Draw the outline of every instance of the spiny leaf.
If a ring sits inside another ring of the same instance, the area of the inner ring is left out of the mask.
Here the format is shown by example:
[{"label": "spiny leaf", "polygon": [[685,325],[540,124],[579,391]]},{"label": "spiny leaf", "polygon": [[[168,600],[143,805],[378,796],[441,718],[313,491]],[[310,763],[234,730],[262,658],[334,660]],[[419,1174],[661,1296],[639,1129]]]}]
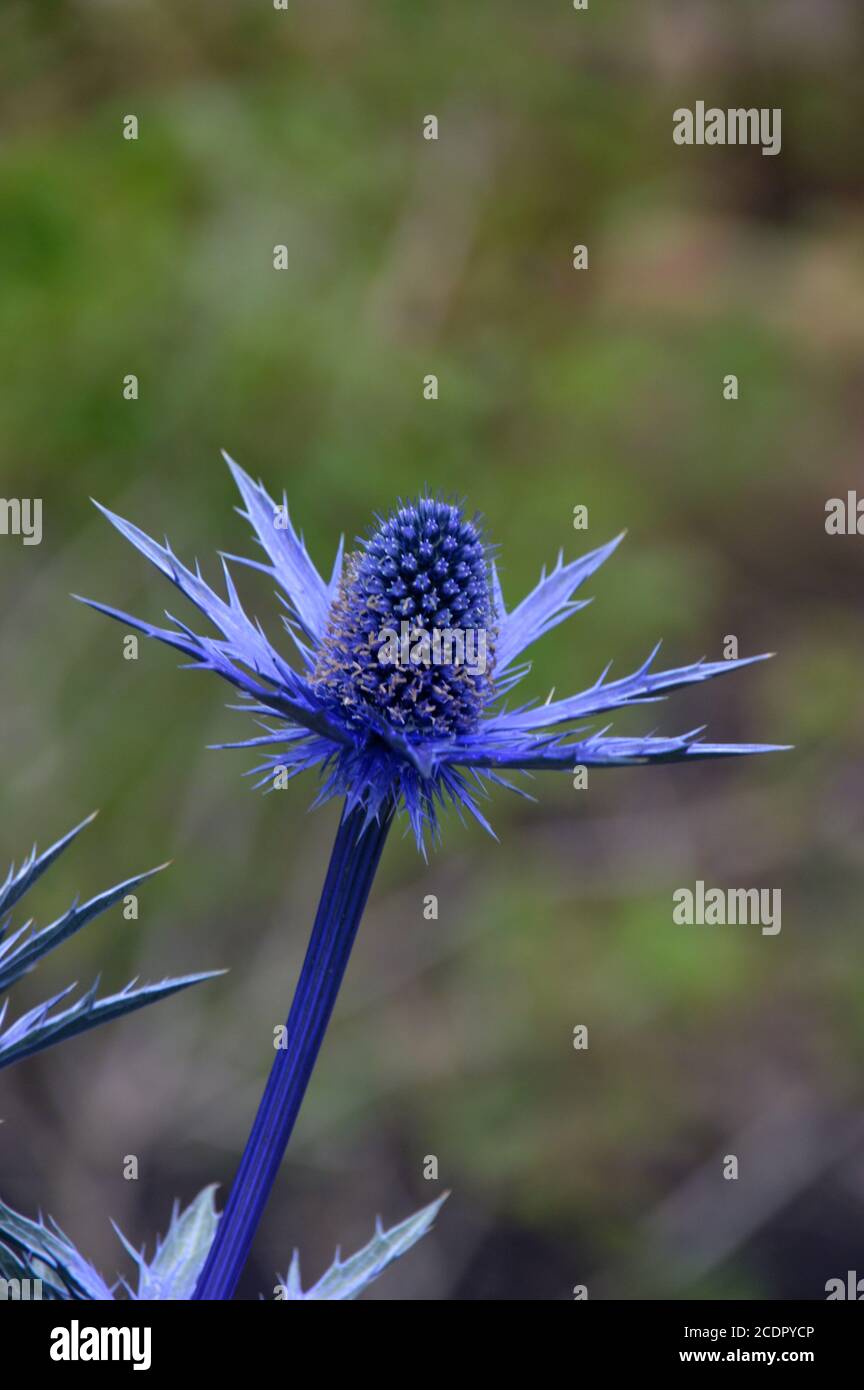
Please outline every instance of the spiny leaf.
[{"label": "spiny leaf", "polygon": [[[158,983],[146,984],[136,989],[135,979],[117,994],[100,999],[95,998],[98,981],[76,1002],[57,1014],[50,1011],[75,988],[74,983],[49,1000],[39,1004],[0,1034],[0,1069],[53,1045],[158,1001],[190,986],[224,973],[217,971],[180,977],[168,978]],[[0,1024],[5,1014],[5,1004],[0,1011]]]},{"label": "spiny leaf", "polygon": [[[0,1069],[45,1048],[222,973],[217,971],[175,978],[137,988],[134,980],[117,994],[97,999],[98,980],[81,998],[61,1010],[56,1007],[76,989],[73,984],[36,1006],[0,1034]],[[10,932],[10,918],[0,923],[0,994],[10,988],[45,956],[144,881],[167,866],[162,865],[124,881],[80,904],[78,900],[56,921],[39,931],[29,922]],[[13,864],[0,891],[0,914],[13,906],[72,841],[94,818],[95,812],[40,855],[35,847],[17,871]],[[8,1001],[0,1005],[0,1028],[5,1018]]]},{"label": "spiny leaf", "polygon": [[379,1218],[373,1238],[366,1246],[345,1261],[341,1260],[338,1251],[334,1263],[315,1285],[304,1293],[301,1284],[298,1252],[295,1250],[287,1279],[279,1278],[278,1301],[309,1300],[326,1300],[343,1301],[356,1299],[383,1271],[388,1265],[405,1253],[424,1235],[430,1230],[441,1207],[449,1194],[445,1194],[389,1231],[384,1231]]},{"label": "spiny leaf", "polygon": [[[160,865],[153,869],[132,877],[80,905],[76,902],[57,921],[40,931],[31,930],[25,937],[26,928],[22,929],[0,946],[0,958],[7,956],[0,970],[0,991],[11,987],[41,959],[98,915],[106,910],[137,885],[164,869],[167,865]],[[15,950],[10,949],[20,940]]]},{"label": "spiny leaf", "polygon": [[0,1201],[0,1270],[5,1278],[43,1279],[43,1297],[59,1300],[112,1300],[113,1293],[98,1273],[78,1251],[56,1224],[52,1223],[53,1229],[41,1221],[35,1222],[21,1216]]},{"label": "spiny leaf", "polygon": [[163,1241],[157,1240],[155,1256],[149,1263],[143,1253],[135,1251],[117,1227],[117,1234],[138,1265],[139,1277],[137,1293],[129,1290],[131,1298],[142,1301],[190,1299],[213,1239],[219,1219],[214,1200],[216,1185],[211,1185],[203,1190],[183,1212],[175,1202],[168,1233]]},{"label": "spiny leaf", "polygon": [[[215,1184],[204,1189],[183,1211],[175,1202],[167,1236],[157,1241],[153,1261],[134,1249],[116,1225],[115,1231],[139,1269],[137,1292],[126,1283],[111,1288],[54,1222],[31,1221],[0,1202],[0,1280],[42,1279],[42,1299],[69,1301],[113,1301],[120,1286],[133,1301],[190,1301],[220,1220],[214,1204]],[[337,1259],[323,1277],[305,1293],[301,1288],[299,1258],[295,1252],[287,1279],[280,1279],[277,1300],[346,1301],[356,1299],[388,1265],[408,1251],[430,1229],[448,1193],[443,1196],[385,1233],[379,1219],[372,1241],[347,1260]]]},{"label": "spiny leaf", "polygon": [[17,871],[11,866],[6,880],[0,891],[0,913],[8,911],[82,830],[93,821],[98,812],[94,812],[39,856],[35,844],[30,854]]}]

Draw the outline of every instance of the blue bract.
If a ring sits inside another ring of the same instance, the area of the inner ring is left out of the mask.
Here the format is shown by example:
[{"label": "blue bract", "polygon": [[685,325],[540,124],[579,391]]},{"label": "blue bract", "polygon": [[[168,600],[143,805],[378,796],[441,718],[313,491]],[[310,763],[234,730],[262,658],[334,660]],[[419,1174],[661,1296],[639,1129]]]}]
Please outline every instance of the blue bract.
[{"label": "blue bract", "polygon": [[[625,706],[655,701],[669,691],[765,659],[761,656],[652,671],[657,648],[638,670],[618,680],[607,680],[608,668],[590,689],[565,698],[507,708],[504,700],[531,668],[518,660],[532,643],[585,605],[573,595],[615,549],[621,537],[565,565],[562,557],[521,602],[509,612],[479,524],[452,504],[428,497],[400,506],[344,557],[341,543],[329,582],[320,575],[290,520],[286,497],[279,505],[226,455],[265,561],[223,555],[226,598],[220,597],[202,578],[137,527],[101,507],[111,522],[194,603],[219,631],[219,637],[198,634],[168,614],[173,627],[158,627],[96,602],[90,605],[188,654],[194,665],[217,672],[242,692],[246,708],[261,719],[262,735],[223,747],[273,746],[255,772],[263,785],[317,766],[323,774],[319,800],[344,794],[348,812],[360,807],[368,824],[394,802],[406,811],[420,847],[427,832],[437,835],[440,808],[449,804],[466,808],[489,830],[477,798],[510,771],[643,764],[774,751],[774,745],[707,743],[698,729],[671,737],[620,738],[581,722]],[[286,629],[299,653],[301,669],[294,668],[243,609],[228,566],[231,559],[271,575],[279,587]]]}]

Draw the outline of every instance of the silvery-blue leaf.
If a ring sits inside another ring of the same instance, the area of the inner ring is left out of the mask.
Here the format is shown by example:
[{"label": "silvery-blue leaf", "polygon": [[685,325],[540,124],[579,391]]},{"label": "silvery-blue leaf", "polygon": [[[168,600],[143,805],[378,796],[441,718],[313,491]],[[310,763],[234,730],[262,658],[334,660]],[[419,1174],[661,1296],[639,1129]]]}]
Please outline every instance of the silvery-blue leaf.
[{"label": "silvery-blue leaf", "polygon": [[47,868],[62,852],[81,831],[92,822],[97,813],[93,812],[78,825],[41,854],[38,854],[35,844],[30,854],[17,871],[11,866],[6,880],[0,889],[0,913],[7,911],[17,902]]},{"label": "silvery-blue leaf", "polygon": [[[218,971],[168,979],[157,983],[146,984],[137,988],[134,979],[120,993],[96,999],[97,982],[78,1000],[67,1008],[55,1013],[51,1011],[76,988],[74,984],[33,1008],[0,1034],[0,1069],[53,1045],[167,997],[174,993],[222,973]],[[6,1008],[5,1004],[0,1010],[0,1026],[4,1019]]]},{"label": "silvery-blue leaf", "polygon": [[98,915],[118,901],[143,881],[164,869],[167,865],[162,865],[128,879],[82,904],[74,903],[61,917],[39,932],[28,925],[3,943],[0,954],[0,990],[8,989],[41,959]]},{"label": "silvery-blue leaf", "polygon": [[287,1278],[280,1277],[276,1293],[276,1301],[311,1300],[347,1301],[356,1299],[383,1271],[387,1266],[406,1252],[431,1229],[438,1212],[449,1194],[445,1194],[398,1225],[385,1232],[379,1218],[372,1241],[346,1260],[341,1260],[338,1251],[334,1263],[316,1284],[304,1292],[300,1280],[299,1254],[295,1251]]},{"label": "silvery-blue leaf", "polygon": [[55,1223],[48,1227],[43,1221],[34,1222],[20,1215],[0,1201],[0,1276],[9,1279],[41,1279],[43,1283],[42,1297],[55,1300],[108,1301],[113,1300],[113,1293],[98,1273],[80,1253]]},{"label": "silvery-blue leaf", "polygon": [[[134,980],[118,993],[97,1000],[98,981],[75,1002],[58,1009],[75,988],[74,983],[36,1006],[0,1033],[0,1070],[47,1047],[161,999],[222,972],[211,972],[174,978],[137,987]],[[9,989],[46,955],[166,865],[132,877],[80,904],[77,899],[64,914],[44,929],[37,930],[31,920],[11,931],[11,918],[0,921],[0,994]],[[35,847],[17,871],[13,865],[0,889],[0,914],[12,907],[71,842],[94,818],[95,812],[40,855]],[[9,1000],[0,1003],[0,1026],[2,1030]]]},{"label": "silvery-blue leaf", "polygon": [[219,1218],[214,1202],[215,1184],[203,1190],[183,1212],[175,1202],[168,1232],[163,1242],[158,1240],[153,1260],[148,1262],[143,1253],[136,1252],[118,1230],[118,1234],[138,1265],[139,1277],[137,1292],[130,1292],[132,1297],[141,1300],[189,1300],[214,1236]]}]

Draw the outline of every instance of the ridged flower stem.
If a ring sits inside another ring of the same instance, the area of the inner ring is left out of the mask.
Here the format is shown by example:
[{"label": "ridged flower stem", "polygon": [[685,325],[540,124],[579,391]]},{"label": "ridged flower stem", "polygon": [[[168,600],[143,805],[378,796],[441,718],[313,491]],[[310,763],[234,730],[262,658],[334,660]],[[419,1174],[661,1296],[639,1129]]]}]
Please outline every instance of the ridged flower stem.
[{"label": "ridged flower stem", "polygon": [[236,1287],[288,1143],[331,1016],[393,816],[393,804],[387,804],[376,821],[364,827],[365,815],[363,809],[343,810],[311,936],[286,1024],[287,1047],[278,1050],[216,1235],[192,1298],[199,1300],[230,1300]]}]

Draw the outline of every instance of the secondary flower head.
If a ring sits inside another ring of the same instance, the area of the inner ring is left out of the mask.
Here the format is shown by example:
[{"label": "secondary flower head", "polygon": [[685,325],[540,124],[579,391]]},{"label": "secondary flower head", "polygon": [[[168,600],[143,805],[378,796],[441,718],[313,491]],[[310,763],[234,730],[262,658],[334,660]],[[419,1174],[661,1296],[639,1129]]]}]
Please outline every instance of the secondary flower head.
[{"label": "secondary flower head", "polygon": [[[765,657],[696,664],[662,672],[651,669],[657,650],[632,674],[610,682],[607,669],[590,689],[565,698],[507,708],[505,698],[531,668],[518,660],[531,644],[585,605],[572,596],[614,550],[620,537],[566,565],[563,559],[509,612],[480,525],[452,503],[427,497],[397,507],[345,556],[341,543],[329,582],[320,575],[290,520],[286,498],[279,506],[240,467],[228,460],[265,561],[224,555],[225,599],[163,546],[103,507],[106,517],[210,619],[220,636],[199,635],[175,619],[164,629],[87,599],[91,606],[186,653],[196,667],[214,670],[239,690],[264,730],[260,736],[221,747],[273,747],[254,771],[264,785],[317,766],[323,775],[318,800],[341,794],[372,821],[394,802],[406,810],[420,847],[428,830],[436,834],[441,806],[465,807],[489,830],[477,802],[489,782],[505,783],[506,772],[677,761],[773,751],[774,745],[706,743],[698,729],[670,737],[619,738],[581,723],[611,710],[657,700],[671,689],[709,679]],[[290,664],[243,609],[227,561],[253,566],[276,581],[285,610],[283,621],[299,655],[300,669]]]}]

